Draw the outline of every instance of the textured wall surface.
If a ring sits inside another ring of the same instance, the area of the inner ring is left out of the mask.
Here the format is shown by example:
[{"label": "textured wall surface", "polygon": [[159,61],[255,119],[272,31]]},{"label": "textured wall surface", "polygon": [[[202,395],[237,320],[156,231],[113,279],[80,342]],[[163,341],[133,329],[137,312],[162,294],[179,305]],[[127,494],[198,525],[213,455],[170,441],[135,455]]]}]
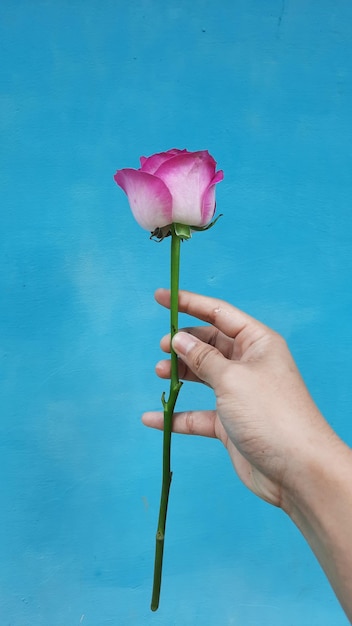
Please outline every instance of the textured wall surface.
[{"label": "textured wall surface", "polygon": [[[140,425],[141,411],[158,408],[165,384],[154,376],[154,363],[160,358],[159,337],[167,331],[168,315],[153,302],[154,288],[168,285],[168,242],[154,244],[132,219],[125,197],[111,179],[116,168],[137,166],[139,156],[170,148],[209,149],[225,172],[225,181],[217,187],[218,209],[225,214],[213,231],[197,235],[183,246],[181,286],[229,300],[284,334],[318,405],[339,434],[351,445],[352,255],[351,247],[352,7],[350,0],[224,0],[214,3],[203,0],[14,0],[2,0],[0,11],[0,121],[1,145],[0,230],[1,243],[0,316],[1,337],[0,624],[11,626],[344,626],[348,623],[318,565],[298,531],[282,513],[255,498],[239,482],[219,442],[174,436],[172,482],[161,606],[155,615],[149,609],[160,482],[161,435]],[[214,403],[210,390],[184,385],[179,408],[211,407]]]}]

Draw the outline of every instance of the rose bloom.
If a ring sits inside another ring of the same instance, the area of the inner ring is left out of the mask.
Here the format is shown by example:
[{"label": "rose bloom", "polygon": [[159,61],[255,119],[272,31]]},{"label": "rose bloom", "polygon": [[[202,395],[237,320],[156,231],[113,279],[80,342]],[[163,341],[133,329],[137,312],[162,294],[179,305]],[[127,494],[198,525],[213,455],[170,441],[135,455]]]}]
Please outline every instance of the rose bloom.
[{"label": "rose bloom", "polygon": [[140,157],[141,167],[137,169],[126,168],[117,171],[114,177],[117,184],[124,190],[127,195],[131,209],[136,220],[145,230],[152,231],[176,223],[199,227],[206,226],[212,219],[215,209],[215,184],[223,179],[223,170],[216,171],[216,163],[213,157],[206,151],[190,152],[186,150],[172,149],[165,152],[155,154],[149,157]]}]

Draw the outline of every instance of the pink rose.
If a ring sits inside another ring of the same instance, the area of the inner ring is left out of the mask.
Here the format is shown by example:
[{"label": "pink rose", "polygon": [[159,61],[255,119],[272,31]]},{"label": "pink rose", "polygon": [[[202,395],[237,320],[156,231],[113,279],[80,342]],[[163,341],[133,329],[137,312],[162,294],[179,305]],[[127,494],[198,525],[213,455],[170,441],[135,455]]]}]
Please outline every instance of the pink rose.
[{"label": "pink rose", "polygon": [[138,170],[129,168],[116,171],[114,178],[117,184],[124,190],[127,195],[131,209],[136,220],[146,230],[151,231],[175,223],[200,227],[205,226],[211,221],[215,210],[215,184],[223,179],[223,171],[216,172],[216,162],[208,151],[190,152],[186,150],[171,149],[166,152],[155,154],[147,158],[141,157],[141,166]]}]

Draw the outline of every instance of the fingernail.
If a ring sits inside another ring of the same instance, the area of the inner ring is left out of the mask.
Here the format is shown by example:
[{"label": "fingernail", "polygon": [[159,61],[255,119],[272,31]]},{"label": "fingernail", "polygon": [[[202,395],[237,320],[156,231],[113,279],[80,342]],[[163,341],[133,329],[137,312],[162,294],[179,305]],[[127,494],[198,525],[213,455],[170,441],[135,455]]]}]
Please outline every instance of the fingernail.
[{"label": "fingernail", "polygon": [[173,338],[172,345],[176,353],[185,355],[196,345],[196,341],[193,336],[187,333],[183,332],[178,332]]}]

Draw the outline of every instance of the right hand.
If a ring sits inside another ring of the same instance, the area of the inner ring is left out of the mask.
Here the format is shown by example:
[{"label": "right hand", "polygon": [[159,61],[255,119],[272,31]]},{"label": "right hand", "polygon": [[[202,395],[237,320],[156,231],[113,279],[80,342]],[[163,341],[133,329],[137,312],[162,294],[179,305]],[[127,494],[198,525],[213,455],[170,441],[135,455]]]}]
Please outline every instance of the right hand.
[{"label": "right hand", "polygon": [[[221,440],[227,449],[237,473],[244,484],[260,497],[273,505],[285,507],[285,490],[293,485],[296,474],[311,448],[331,439],[334,434],[318,410],[307,390],[283,338],[267,327],[224,301],[182,291],[179,295],[179,311],[208,322],[210,326],[188,328],[176,335],[173,340],[173,347],[180,358],[179,367],[180,379],[206,383],[214,390],[216,397],[216,411],[192,411],[175,414],[173,421],[174,432],[215,437]],[[143,421],[147,426],[163,429],[163,413],[148,412],[144,414]],[[170,294],[168,290],[161,289],[156,292],[156,300],[165,307],[170,307]],[[170,378],[170,361],[161,361],[157,366],[157,373],[162,378]],[[166,352],[170,352],[170,335],[161,340],[161,347]]]}]

